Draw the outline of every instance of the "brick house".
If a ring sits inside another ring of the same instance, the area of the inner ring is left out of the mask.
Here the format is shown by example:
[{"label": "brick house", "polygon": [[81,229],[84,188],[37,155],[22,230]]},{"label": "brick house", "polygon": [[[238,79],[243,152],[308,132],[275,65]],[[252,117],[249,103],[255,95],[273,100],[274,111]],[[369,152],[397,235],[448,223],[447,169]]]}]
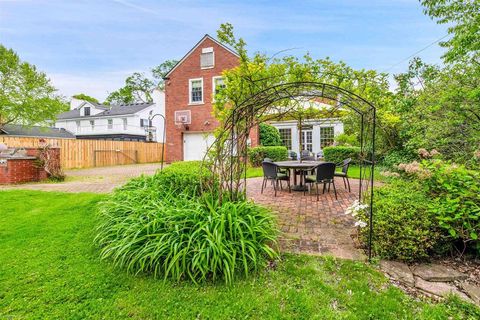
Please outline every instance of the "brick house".
[{"label": "brick house", "polygon": [[[165,101],[167,162],[186,160],[201,160],[210,144],[214,142],[213,130],[218,126],[218,122],[212,114],[212,101],[215,90],[223,85],[222,71],[235,67],[239,62],[239,57],[234,51],[220,43],[209,35],[205,35],[169,72],[165,76]],[[258,146],[258,129],[256,128],[250,134],[251,146]]]}]

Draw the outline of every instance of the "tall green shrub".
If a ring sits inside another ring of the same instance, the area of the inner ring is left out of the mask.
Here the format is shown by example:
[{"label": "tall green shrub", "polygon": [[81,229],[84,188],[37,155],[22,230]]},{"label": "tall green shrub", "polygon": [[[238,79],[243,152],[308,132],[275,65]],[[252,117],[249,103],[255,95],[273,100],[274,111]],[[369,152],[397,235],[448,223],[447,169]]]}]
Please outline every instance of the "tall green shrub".
[{"label": "tall green shrub", "polygon": [[251,148],[248,151],[248,155],[250,163],[254,166],[260,166],[264,159],[265,158],[269,158],[275,161],[282,161],[287,160],[288,155],[286,147],[280,146],[270,146],[268,147],[261,146],[257,147]]},{"label": "tall green shrub", "polygon": [[[171,278],[175,280],[190,279],[195,282],[220,279],[230,284],[237,275],[247,275],[266,266],[267,260],[276,258],[276,239],[277,231],[274,218],[268,210],[251,202],[229,202],[225,201],[221,204],[211,195],[192,196],[162,179],[162,173],[154,176],[135,178],[122,187],[116,190],[104,201],[99,205],[100,223],[95,241],[100,246],[101,258],[111,260],[117,265],[133,273],[151,273],[156,277]],[[185,181],[182,173],[182,179],[175,181]],[[196,179],[192,177],[188,181]]]},{"label": "tall green shrub", "polygon": [[260,123],[259,127],[260,141],[261,145],[266,146],[283,146],[283,145],[280,134],[278,129],[270,125],[264,123]]},{"label": "tall green shrub", "polygon": [[[374,254],[383,258],[407,261],[414,261],[428,258],[438,244],[441,234],[435,216],[428,208],[432,201],[420,183],[399,179],[395,179],[390,184],[374,188],[374,209],[373,239],[372,246]],[[363,227],[361,232],[362,243],[368,243],[368,227]],[[357,217],[363,221],[367,221],[366,212]]]},{"label": "tall green shrub", "polygon": [[[161,171],[157,172],[150,183],[154,183],[164,187],[168,190],[186,194],[193,196],[200,195],[201,190],[201,178],[211,177],[211,172],[208,171],[206,167],[203,167],[201,161],[184,161],[173,163]],[[143,183],[140,179],[138,183]],[[131,183],[135,183],[134,179]]]},{"label": "tall green shrub", "polygon": [[324,155],[324,159],[329,162],[340,163],[345,159],[351,158],[353,163],[358,162],[360,158],[360,153],[361,149],[358,147],[336,146],[327,147],[323,148]]}]

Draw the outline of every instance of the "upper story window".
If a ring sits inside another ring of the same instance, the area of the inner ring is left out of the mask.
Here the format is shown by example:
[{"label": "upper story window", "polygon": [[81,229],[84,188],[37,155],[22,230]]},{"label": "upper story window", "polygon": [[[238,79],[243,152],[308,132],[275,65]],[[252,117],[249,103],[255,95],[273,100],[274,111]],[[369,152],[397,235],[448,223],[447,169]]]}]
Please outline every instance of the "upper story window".
[{"label": "upper story window", "polygon": [[90,107],[84,107],[84,116],[90,116],[91,112]]},{"label": "upper story window", "polygon": [[200,65],[202,69],[214,68],[214,52],[212,47],[208,47],[210,48],[203,48],[202,51],[200,58]]},{"label": "upper story window", "polygon": [[140,127],[145,127],[149,126],[149,120],[147,119],[140,119]]},{"label": "upper story window", "polygon": [[189,103],[192,104],[199,104],[203,103],[203,78],[198,78],[200,79],[190,79],[189,82]]}]

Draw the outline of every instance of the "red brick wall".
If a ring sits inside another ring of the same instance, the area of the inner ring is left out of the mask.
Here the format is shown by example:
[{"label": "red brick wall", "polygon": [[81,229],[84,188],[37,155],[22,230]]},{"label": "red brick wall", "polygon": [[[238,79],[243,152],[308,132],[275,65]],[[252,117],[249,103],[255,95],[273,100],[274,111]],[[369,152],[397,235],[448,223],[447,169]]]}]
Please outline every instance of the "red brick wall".
[{"label": "red brick wall", "polygon": [[[22,183],[36,181],[40,181],[48,178],[47,173],[43,168],[38,168],[36,163],[36,159],[7,159],[7,165],[5,166],[4,164],[0,165],[0,184],[9,184]],[[38,155],[39,150],[35,148],[26,148],[28,157],[33,157]],[[50,149],[49,151],[53,157],[59,161],[60,159],[60,149],[56,148],[54,149]]]},{"label": "red brick wall", "polygon": [[[213,109],[211,104],[213,91],[212,77],[221,76],[223,70],[232,68],[238,65],[238,57],[210,39],[206,38],[169,76],[165,86],[166,120],[166,161],[170,162],[183,160],[183,132],[187,131],[186,127],[175,125],[174,111],[183,110],[191,110],[191,123],[188,127],[188,132],[211,132],[218,126],[218,122],[212,114]],[[189,105],[189,79],[203,78],[203,99],[204,103],[199,105]],[[200,69],[200,56],[202,48],[212,47],[214,51],[214,68],[208,69]],[[252,145],[258,144],[258,134],[252,138]]]}]

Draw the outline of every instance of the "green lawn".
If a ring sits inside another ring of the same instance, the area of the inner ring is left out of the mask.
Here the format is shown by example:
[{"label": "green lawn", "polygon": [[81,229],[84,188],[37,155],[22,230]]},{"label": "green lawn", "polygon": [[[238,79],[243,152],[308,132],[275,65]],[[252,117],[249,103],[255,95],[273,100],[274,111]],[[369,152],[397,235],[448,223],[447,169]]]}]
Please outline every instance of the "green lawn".
[{"label": "green lawn", "polygon": [[455,299],[439,304],[415,301],[387,283],[384,277],[366,264],[325,258],[291,255],[284,256],[277,269],[263,272],[255,277],[238,281],[231,288],[221,284],[208,284],[197,286],[185,282],[177,284],[154,279],[145,275],[133,276],[112,267],[108,262],[99,261],[97,249],[92,244],[95,231],[95,205],[103,197],[90,194],[69,194],[26,191],[2,191],[0,197],[0,319],[151,319],[162,318],[185,319],[377,319],[480,319],[480,311]]},{"label": "green lawn", "polygon": [[[247,178],[258,177],[259,177],[263,176],[263,172],[261,167],[249,167],[247,170]],[[348,172],[349,177],[357,179],[360,177],[360,166],[356,165],[351,165]],[[385,181],[385,177],[384,177],[380,174],[381,170],[381,169],[377,167],[374,171],[374,180],[379,181]]]}]

